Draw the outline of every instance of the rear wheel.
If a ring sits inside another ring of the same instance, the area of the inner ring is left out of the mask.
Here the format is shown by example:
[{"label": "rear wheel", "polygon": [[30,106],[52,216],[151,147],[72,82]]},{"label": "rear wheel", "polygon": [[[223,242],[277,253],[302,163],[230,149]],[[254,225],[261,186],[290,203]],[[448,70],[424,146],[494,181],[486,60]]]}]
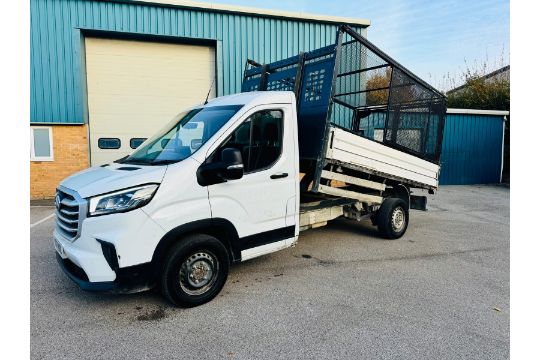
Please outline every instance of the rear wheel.
[{"label": "rear wheel", "polygon": [[196,234],[183,239],[172,247],[165,259],[160,281],[161,292],[169,301],[178,306],[191,307],[203,304],[213,299],[221,290],[227,279],[229,267],[229,259],[227,250],[221,242],[212,236],[201,234]]},{"label": "rear wheel", "polygon": [[397,198],[386,198],[383,202],[377,213],[376,219],[379,232],[382,236],[388,239],[396,239],[401,237],[405,233],[408,226],[409,216],[407,204],[404,200]]}]

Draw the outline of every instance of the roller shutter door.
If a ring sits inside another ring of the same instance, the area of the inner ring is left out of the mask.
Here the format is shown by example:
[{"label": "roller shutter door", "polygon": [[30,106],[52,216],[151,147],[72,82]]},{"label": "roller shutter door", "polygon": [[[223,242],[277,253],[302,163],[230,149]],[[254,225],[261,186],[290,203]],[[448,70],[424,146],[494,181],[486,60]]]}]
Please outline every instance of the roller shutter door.
[{"label": "roller shutter door", "polygon": [[[96,38],[85,38],[86,66],[91,162],[93,166],[111,162],[133,152],[132,146],[139,144],[140,140],[151,136],[178,113],[190,106],[203,102],[215,76],[215,49],[209,46]],[[211,93],[212,98],[215,92],[214,87]]]}]

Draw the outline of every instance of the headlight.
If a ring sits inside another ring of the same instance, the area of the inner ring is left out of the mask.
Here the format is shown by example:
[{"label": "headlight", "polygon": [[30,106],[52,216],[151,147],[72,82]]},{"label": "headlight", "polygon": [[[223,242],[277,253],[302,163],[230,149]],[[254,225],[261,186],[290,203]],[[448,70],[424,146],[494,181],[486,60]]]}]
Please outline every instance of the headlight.
[{"label": "headlight", "polygon": [[118,212],[123,212],[135,209],[143,206],[150,202],[159,185],[155,184],[149,184],[135,187],[97,196],[89,198],[89,206],[88,215],[91,216],[101,215]]}]

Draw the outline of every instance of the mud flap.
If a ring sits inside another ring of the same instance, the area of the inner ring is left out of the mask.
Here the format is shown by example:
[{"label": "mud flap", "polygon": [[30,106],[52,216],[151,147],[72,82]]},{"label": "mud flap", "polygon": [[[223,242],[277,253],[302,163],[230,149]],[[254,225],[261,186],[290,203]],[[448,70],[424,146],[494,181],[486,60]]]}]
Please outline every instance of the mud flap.
[{"label": "mud flap", "polygon": [[427,211],[427,198],[428,197],[424,196],[411,195],[410,198],[410,209],[420,210],[425,211]]}]

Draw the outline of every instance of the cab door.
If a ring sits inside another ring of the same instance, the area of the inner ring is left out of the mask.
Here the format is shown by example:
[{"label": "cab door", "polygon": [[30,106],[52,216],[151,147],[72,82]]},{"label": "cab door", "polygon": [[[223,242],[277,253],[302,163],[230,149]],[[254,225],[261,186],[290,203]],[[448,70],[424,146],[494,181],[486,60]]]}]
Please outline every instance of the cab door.
[{"label": "cab door", "polygon": [[243,260],[281,249],[291,245],[295,241],[295,222],[286,219],[294,216],[298,185],[296,173],[297,151],[295,129],[291,104],[261,105],[254,108],[232,129],[216,149],[212,151],[212,157],[219,159],[221,150],[228,148],[236,148],[241,152],[244,168],[244,174],[242,178],[208,186],[209,199],[213,218],[220,218],[228,220],[236,227],[240,240],[236,246],[240,251]]}]

